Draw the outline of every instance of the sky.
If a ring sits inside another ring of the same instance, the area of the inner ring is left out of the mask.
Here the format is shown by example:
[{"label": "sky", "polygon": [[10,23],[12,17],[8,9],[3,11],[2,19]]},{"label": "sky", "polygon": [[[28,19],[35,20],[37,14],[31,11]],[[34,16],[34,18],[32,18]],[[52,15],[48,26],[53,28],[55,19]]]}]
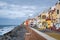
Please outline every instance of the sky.
[{"label": "sky", "polygon": [[46,10],[51,7],[55,5],[55,3],[59,0],[0,0],[0,25],[18,25],[22,23],[22,22],[30,17],[31,17],[31,18],[36,16],[45,10]]}]

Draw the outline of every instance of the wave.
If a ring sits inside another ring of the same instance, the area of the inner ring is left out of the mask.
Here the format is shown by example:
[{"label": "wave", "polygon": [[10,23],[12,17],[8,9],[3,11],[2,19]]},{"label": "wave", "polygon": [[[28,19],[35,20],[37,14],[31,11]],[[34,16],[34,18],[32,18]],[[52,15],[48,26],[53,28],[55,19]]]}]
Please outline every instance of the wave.
[{"label": "wave", "polygon": [[0,35],[2,35],[14,29],[15,27],[16,26],[11,26],[9,27],[4,27],[1,29],[0,30]]}]

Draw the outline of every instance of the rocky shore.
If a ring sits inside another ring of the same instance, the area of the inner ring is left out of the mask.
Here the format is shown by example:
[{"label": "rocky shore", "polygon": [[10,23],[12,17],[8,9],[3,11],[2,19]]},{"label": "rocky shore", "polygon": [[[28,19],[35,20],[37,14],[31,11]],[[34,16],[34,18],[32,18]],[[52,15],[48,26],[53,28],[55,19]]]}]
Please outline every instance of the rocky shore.
[{"label": "rocky shore", "polygon": [[14,28],[14,29],[7,33],[2,36],[0,36],[0,40],[24,40],[25,36],[24,36],[26,32],[25,28],[23,24],[21,24],[21,25]]}]

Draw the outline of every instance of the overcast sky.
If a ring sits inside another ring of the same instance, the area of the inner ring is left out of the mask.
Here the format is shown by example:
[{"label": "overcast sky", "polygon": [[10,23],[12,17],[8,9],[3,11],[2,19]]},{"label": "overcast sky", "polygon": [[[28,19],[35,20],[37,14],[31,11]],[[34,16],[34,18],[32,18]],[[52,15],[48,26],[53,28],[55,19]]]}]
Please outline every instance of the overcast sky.
[{"label": "overcast sky", "polygon": [[33,17],[37,15],[43,11],[44,10],[48,9],[50,7],[54,6],[55,4],[58,0],[0,0],[0,25],[9,24],[19,24],[24,21],[24,20],[30,16]]}]

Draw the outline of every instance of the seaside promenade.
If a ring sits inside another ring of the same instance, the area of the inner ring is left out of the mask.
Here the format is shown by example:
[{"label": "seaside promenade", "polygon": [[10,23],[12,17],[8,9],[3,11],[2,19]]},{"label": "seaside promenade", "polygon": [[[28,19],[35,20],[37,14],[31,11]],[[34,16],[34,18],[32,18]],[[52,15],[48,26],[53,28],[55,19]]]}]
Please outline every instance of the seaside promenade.
[{"label": "seaside promenade", "polygon": [[26,27],[26,28],[28,32],[28,33],[25,34],[25,40],[56,40],[56,39],[52,37],[47,35],[47,34],[41,32],[31,27]]}]

